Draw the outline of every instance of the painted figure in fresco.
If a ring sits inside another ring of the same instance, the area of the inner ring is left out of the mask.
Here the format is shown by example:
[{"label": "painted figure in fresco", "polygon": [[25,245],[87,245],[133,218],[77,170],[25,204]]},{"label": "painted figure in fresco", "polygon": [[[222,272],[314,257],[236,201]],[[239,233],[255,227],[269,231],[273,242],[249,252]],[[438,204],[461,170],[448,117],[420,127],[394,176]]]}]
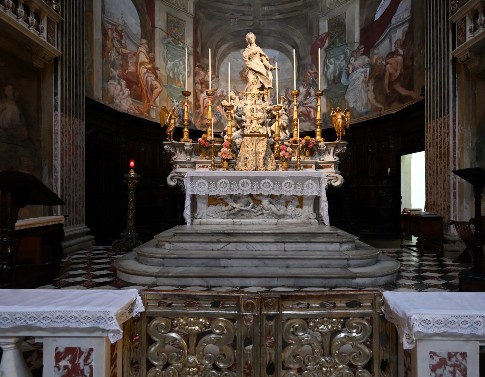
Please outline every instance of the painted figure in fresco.
[{"label": "painted figure in fresco", "polygon": [[270,64],[268,55],[256,44],[256,36],[250,31],[246,36],[247,46],[243,53],[243,57],[246,67],[247,84],[245,89],[248,93],[254,87],[259,90],[262,90],[266,88],[272,88],[272,71],[276,68]]},{"label": "painted figure in fresco", "polygon": [[400,77],[403,71],[404,67],[404,52],[401,45],[401,39],[398,38],[395,42],[394,46],[394,50],[389,53],[386,57],[385,62],[385,67],[384,88],[387,95],[391,95],[391,89],[395,90],[398,93],[403,96],[407,96],[412,98],[416,98],[417,94],[413,91],[406,89],[401,85],[400,81]]},{"label": "painted figure in fresco", "polygon": [[345,95],[345,99],[349,107],[357,114],[354,115],[362,115],[367,113],[370,109],[368,98],[368,94],[367,81],[369,76],[370,66],[370,58],[363,54],[364,49],[364,45],[360,45],[352,52],[350,60],[342,76],[341,83],[348,86]]},{"label": "painted figure in fresco", "polygon": [[151,108],[162,91],[163,89],[158,77],[158,72],[159,68],[154,65],[154,54],[149,53],[148,42],[144,39],[140,39],[140,45],[137,51],[137,63],[138,75],[141,91],[143,103],[143,107],[138,109],[142,114],[148,116]]}]

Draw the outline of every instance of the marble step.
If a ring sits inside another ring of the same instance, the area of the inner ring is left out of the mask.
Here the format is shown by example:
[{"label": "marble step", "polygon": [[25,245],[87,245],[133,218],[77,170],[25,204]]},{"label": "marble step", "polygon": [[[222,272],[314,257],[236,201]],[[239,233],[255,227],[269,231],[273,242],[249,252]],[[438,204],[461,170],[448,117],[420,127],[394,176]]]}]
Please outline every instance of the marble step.
[{"label": "marble step", "polygon": [[135,250],[136,258],[140,263],[150,265],[172,267],[201,266],[208,267],[218,266],[227,267],[255,267],[266,266],[289,267],[293,266],[323,268],[331,267],[366,266],[375,264],[380,251],[359,241],[355,241],[355,248],[351,250],[314,250],[302,248],[308,246],[300,244],[297,250],[278,250],[261,248],[259,244],[253,244],[259,246],[253,249],[246,248],[244,251],[231,249],[202,249],[198,248],[179,250],[181,249],[168,249],[161,247],[157,247],[157,241],[153,240]]},{"label": "marble step", "polygon": [[212,225],[199,224],[188,226],[176,226],[155,236],[154,239],[138,247],[132,252],[116,260],[115,265],[118,278],[133,283],[146,285],[209,286],[248,286],[345,287],[360,288],[377,286],[391,282],[396,279],[399,267],[399,262],[382,255],[380,251],[362,242],[356,237],[334,227],[317,224],[258,224],[228,225],[224,224]]},{"label": "marble step", "polygon": [[231,250],[260,250],[296,251],[302,249],[302,244],[306,250],[324,251],[329,250],[355,250],[356,237],[333,227],[320,225],[295,225],[290,227],[257,225],[253,226],[208,226],[204,225],[190,226],[178,226],[154,236],[156,247],[167,250],[216,250],[220,251]]},{"label": "marble step", "polygon": [[163,285],[180,286],[228,286],[247,287],[251,286],[272,287],[280,286],[299,287],[324,287],[328,288],[341,287],[359,288],[374,287],[392,282],[396,279],[399,267],[399,263],[393,259],[380,254],[377,259],[376,263],[370,266],[356,267],[329,267],[325,268],[305,267],[295,267],[283,268],[275,266],[267,266],[258,268],[189,266],[185,267],[171,267],[147,265],[137,261],[134,253],[129,253],[116,260],[115,264],[117,271],[117,276],[124,281],[149,286]]}]

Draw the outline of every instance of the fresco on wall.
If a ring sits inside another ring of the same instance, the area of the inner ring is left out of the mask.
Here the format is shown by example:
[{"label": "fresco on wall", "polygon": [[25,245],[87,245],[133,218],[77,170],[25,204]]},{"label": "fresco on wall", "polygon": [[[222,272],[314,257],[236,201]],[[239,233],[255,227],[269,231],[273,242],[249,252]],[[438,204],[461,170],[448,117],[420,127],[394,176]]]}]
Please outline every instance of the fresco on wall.
[{"label": "fresco on wall", "polygon": [[[419,95],[414,82],[414,56],[416,48],[423,47],[415,44],[414,32],[412,20],[412,0],[382,0],[376,8],[368,7],[363,8],[361,2],[360,33],[360,40],[352,43],[345,41],[340,30],[346,30],[342,25],[346,19],[339,16],[339,20],[329,19],[328,43],[324,48],[325,53],[324,64],[324,77],[326,81],[326,88],[324,92],[331,107],[348,107],[355,120],[382,113],[417,99]],[[339,41],[335,42],[336,37]]]},{"label": "fresco on wall", "polygon": [[[315,26],[303,29],[300,33],[310,47],[309,51],[299,53],[307,59],[297,64],[302,64],[297,81],[299,113],[302,131],[313,130],[316,110],[316,92],[318,88],[318,50],[321,49],[321,88],[324,92],[323,111],[323,127],[332,127],[328,115],[333,107],[349,108],[354,123],[394,111],[418,99],[424,77],[416,76],[416,70],[423,70],[422,61],[423,42],[413,16],[417,12],[412,0],[328,0],[320,2],[320,12],[308,21]],[[193,21],[193,35],[188,35],[187,17],[175,8],[156,15],[139,14],[141,9],[154,11],[153,0],[136,0],[137,7],[131,0],[104,0],[102,12],[103,31],[102,82],[102,101],[122,111],[157,121],[160,107],[175,108],[179,116],[179,126],[182,121],[184,99],[181,92],[185,87],[185,73],[189,74],[187,87],[190,91],[191,128],[206,129],[207,97],[205,93],[209,85],[207,53],[207,41],[199,40],[203,34],[204,22],[223,22],[227,15],[222,15],[220,20],[198,18],[196,5]],[[228,81],[227,62],[231,62],[231,89],[237,95],[246,86],[241,53],[246,46],[242,30],[238,49],[231,52],[220,62],[212,66],[212,88],[216,90],[213,102],[215,130],[222,130],[227,121],[221,104],[228,96]],[[293,107],[292,86],[292,60],[287,51],[278,51],[272,46],[262,46],[273,64],[277,61],[280,68],[280,93],[287,108]],[[302,25],[288,25],[300,30]],[[185,58],[186,48],[188,56],[187,68]]]},{"label": "fresco on wall", "polygon": [[153,48],[147,39],[141,37],[141,30],[140,19],[133,3],[129,0],[105,0],[103,6],[103,102],[127,113],[153,118],[158,108],[158,98],[163,89],[162,78],[160,74],[160,70],[156,63]]},{"label": "fresco on wall", "polygon": [[0,171],[7,170],[16,170],[32,174],[38,177],[42,170],[41,148],[42,144],[38,102],[40,81],[37,71],[26,65],[22,61],[12,58],[10,54],[0,49],[0,156]]}]

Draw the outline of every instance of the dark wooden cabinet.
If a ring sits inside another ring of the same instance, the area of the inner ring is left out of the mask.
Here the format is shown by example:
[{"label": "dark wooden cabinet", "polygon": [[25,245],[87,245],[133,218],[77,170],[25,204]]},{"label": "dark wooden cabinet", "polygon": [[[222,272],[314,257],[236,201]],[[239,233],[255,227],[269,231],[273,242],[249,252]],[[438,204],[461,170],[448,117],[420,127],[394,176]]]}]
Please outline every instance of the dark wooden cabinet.
[{"label": "dark wooden cabinet", "polygon": [[52,279],[58,276],[63,255],[62,241],[64,236],[63,223],[62,216],[50,216],[18,221],[14,236],[17,243],[17,252],[13,277],[12,287],[17,288],[34,288],[44,284],[50,283]]},{"label": "dark wooden cabinet", "polygon": [[[420,251],[425,250],[423,249],[430,250],[436,249],[441,252],[443,247],[443,217],[435,214],[401,214],[401,247],[415,248]],[[417,243],[405,243],[405,235],[417,237]]]}]

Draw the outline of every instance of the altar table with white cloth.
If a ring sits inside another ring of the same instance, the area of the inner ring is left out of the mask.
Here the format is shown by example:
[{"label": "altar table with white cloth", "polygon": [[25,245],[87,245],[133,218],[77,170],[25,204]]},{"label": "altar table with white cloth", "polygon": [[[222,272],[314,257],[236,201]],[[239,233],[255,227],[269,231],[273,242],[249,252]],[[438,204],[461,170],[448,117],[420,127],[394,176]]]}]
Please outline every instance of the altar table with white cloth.
[{"label": "altar table with white cloth", "polygon": [[[186,194],[184,217],[187,224],[191,224],[194,218],[205,218],[205,210],[207,206],[208,196],[217,197],[234,195],[239,196],[260,195],[270,197],[281,195],[302,197],[302,205],[307,217],[320,217],[326,225],[330,225],[328,213],[328,203],[326,195],[326,180],[324,171],[218,171],[196,170],[185,173],[184,183]],[[195,196],[198,207],[196,212],[192,207],[192,196]],[[316,206],[317,212],[313,210],[315,198],[319,198]],[[275,207],[272,203],[268,203],[269,206]],[[279,215],[278,211],[274,210],[275,214]],[[286,217],[282,213],[280,217]],[[254,208],[250,209],[255,212]]]},{"label": "altar table with white cloth", "polygon": [[458,375],[465,377],[479,377],[479,368],[478,361],[480,345],[485,344],[485,293],[463,292],[397,292],[387,291],[383,293],[384,303],[383,311],[387,320],[391,321],[396,327],[403,350],[412,350],[409,376]]},{"label": "altar table with white cloth", "polygon": [[111,343],[118,343],[119,358],[121,362],[121,344],[123,323],[144,310],[143,304],[136,289],[118,290],[9,289],[0,290],[0,347],[4,350],[0,367],[0,375],[12,376],[29,376],[30,372],[23,361],[18,346],[24,336],[35,336],[37,341],[43,341],[43,376],[53,376],[67,365],[74,368],[82,368],[73,364],[75,359],[83,364],[82,371],[94,376],[110,376]]}]

